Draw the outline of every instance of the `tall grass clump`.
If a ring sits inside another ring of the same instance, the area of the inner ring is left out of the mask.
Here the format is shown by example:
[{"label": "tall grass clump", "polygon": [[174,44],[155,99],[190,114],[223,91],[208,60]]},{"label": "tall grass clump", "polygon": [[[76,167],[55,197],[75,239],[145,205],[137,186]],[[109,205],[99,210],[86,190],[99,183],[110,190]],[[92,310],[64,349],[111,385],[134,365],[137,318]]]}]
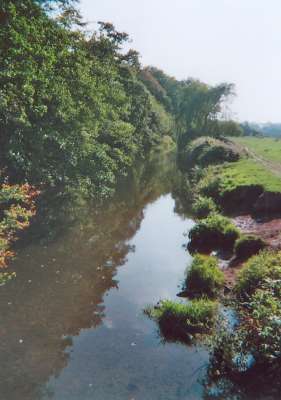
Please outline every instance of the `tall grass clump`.
[{"label": "tall grass clump", "polygon": [[163,337],[168,340],[179,340],[184,341],[189,339],[189,334],[201,333],[208,332],[213,326],[215,319],[218,305],[217,302],[202,298],[200,299],[192,300],[186,303],[179,303],[169,300],[164,300],[160,302],[160,304],[153,308],[146,311],[148,315],[158,323],[160,331]]},{"label": "tall grass clump", "polygon": [[231,220],[226,217],[219,215],[214,214],[202,220],[198,223],[191,229],[189,233],[189,237],[190,241],[188,247],[192,253],[197,252],[209,252],[213,250],[227,250],[232,251],[234,244],[236,240],[240,235],[239,231],[231,221]]},{"label": "tall grass clump", "polygon": [[237,239],[234,246],[234,250],[235,254],[238,259],[243,260],[247,259],[256,254],[266,247],[266,243],[260,238],[254,235],[242,235],[241,237]]},{"label": "tall grass clump", "polygon": [[218,265],[218,261],[216,257],[207,256],[203,255],[195,255],[190,269],[187,274],[185,285],[186,291],[188,294],[195,295],[206,295],[210,297],[215,297],[224,284],[224,274],[220,269]]},{"label": "tall grass clump", "polygon": [[196,217],[200,219],[208,217],[209,215],[217,212],[218,210],[216,205],[212,198],[204,196],[198,196],[193,205],[192,210]]},{"label": "tall grass clump", "polygon": [[264,251],[259,254],[250,258],[247,262],[242,270],[240,271],[235,288],[237,295],[242,298],[248,298],[253,295],[256,290],[263,288],[263,286],[267,284],[269,280],[281,280],[281,252]]}]

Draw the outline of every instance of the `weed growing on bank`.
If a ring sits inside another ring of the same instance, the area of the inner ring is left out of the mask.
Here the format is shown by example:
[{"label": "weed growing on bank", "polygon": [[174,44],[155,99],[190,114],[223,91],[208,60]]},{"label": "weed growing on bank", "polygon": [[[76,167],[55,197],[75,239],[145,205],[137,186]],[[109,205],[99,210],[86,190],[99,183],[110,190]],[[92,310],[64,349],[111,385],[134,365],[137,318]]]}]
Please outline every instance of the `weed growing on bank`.
[{"label": "weed growing on bank", "polygon": [[200,296],[205,295],[211,297],[215,297],[223,286],[224,282],[224,275],[218,265],[218,259],[215,257],[196,254],[192,262],[191,267],[187,274],[186,280],[185,282],[186,292],[191,295],[198,295]]}]

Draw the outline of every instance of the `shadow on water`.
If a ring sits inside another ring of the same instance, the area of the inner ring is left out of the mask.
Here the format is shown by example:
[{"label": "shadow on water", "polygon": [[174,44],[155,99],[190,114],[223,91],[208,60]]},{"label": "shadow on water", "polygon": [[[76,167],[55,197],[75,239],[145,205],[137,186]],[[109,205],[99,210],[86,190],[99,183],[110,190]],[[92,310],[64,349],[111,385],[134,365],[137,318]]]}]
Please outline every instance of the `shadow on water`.
[{"label": "shadow on water", "polygon": [[186,393],[194,392],[193,398],[200,398],[201,388],[192,374],[206,358],[206,352],[193,348],[183,356],[181,346],[174,344],[167,346],[161,345],[153,323],[142,316],[142,309],[147,303],[156,301],[162,296],[174,296],[189,257],[182,248],[183,233],[191,222],[185,221],[174,213],[174,201],[170,194],[177,178],[176,168],[167,155],[153,160],[132,170],[128,179],[121,182],[117,195],[102,208],[79,202],[72,203],[56,196],[39,215],[38,222],[24,240],[24,246],[19,250],[17,259],[11,267],[18,273],[16,279],[0,289],[0,312],[1,316],[0,339],[1,362],[0,381],[0,396],[2,400],[77,399],[161,399],[166,392],[165,399],[186,398]]}]

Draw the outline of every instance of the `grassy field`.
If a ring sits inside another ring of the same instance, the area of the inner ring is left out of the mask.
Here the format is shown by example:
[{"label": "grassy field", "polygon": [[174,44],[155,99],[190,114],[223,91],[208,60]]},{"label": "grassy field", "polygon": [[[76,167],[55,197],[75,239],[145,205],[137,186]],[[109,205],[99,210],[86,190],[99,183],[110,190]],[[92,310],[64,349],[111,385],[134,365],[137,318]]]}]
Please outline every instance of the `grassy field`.
[{"label": "grassy field", "polygon": [[232,140],[248,148],[252,151],[266,160],[274,162],[281,162],[281,139],[269,138],[242,137],[240,138],[236,138]]},{"label": "grassy field", "polygon": [[231,191],[240,186],[261,185],[266,191],[273,192],[281,192],[281,179],[270,171],[266,167],[251,159],[242,159],[239,161],[234,163],[230,163],[223,166],[220,172],[221,184],[223,191]]}]

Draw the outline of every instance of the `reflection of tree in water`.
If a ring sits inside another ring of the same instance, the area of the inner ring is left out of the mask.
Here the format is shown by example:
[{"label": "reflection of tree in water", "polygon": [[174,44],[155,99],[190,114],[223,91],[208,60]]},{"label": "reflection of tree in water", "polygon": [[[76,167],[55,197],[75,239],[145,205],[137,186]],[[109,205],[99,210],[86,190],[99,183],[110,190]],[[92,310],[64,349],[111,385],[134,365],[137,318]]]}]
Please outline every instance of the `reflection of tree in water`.
[{"label": "reflection of tree in water", "polygon": [[[120,183],[120,189],[115,198],[102,208],[84,205],[75,207],[66,203],[64,208],[58,208],[57,202],[54,209],[50,207],[49,214],[45,213],[45,226],[42,219],[32,233],[32,238],[49,230],[60,232],[59,236],[49,234],[55,239],[44,245],[33,239],[33,244],[22,249],[18,258],[13,267],[17,273],[16,279],[0,289],[0,310],[1,316],[0,339],[1,362],[0,381],[0,392],[5,400],[31,400],[39,398],[42,387],[52,375],[58,375],[67,364],[69,355],[66,349],[73,344],[71,336],[78,335],[81,329],[96,327],[101,324],[104,313],[103,297],[108,290],[119,286],[115,278],[117,267],[125,263],[128,252],[133,250],[128,242],[139,228],[144,215],[143,210],[145,206],[170,190],[174,173],[171,162],[164,157],[156,162],[151,162],[146,167],[142,165],[132,171],[128,180]],[[55,225],[56,221],[65,228],[58,231]],[[66,223],[69,215],[70,224]]]}]

